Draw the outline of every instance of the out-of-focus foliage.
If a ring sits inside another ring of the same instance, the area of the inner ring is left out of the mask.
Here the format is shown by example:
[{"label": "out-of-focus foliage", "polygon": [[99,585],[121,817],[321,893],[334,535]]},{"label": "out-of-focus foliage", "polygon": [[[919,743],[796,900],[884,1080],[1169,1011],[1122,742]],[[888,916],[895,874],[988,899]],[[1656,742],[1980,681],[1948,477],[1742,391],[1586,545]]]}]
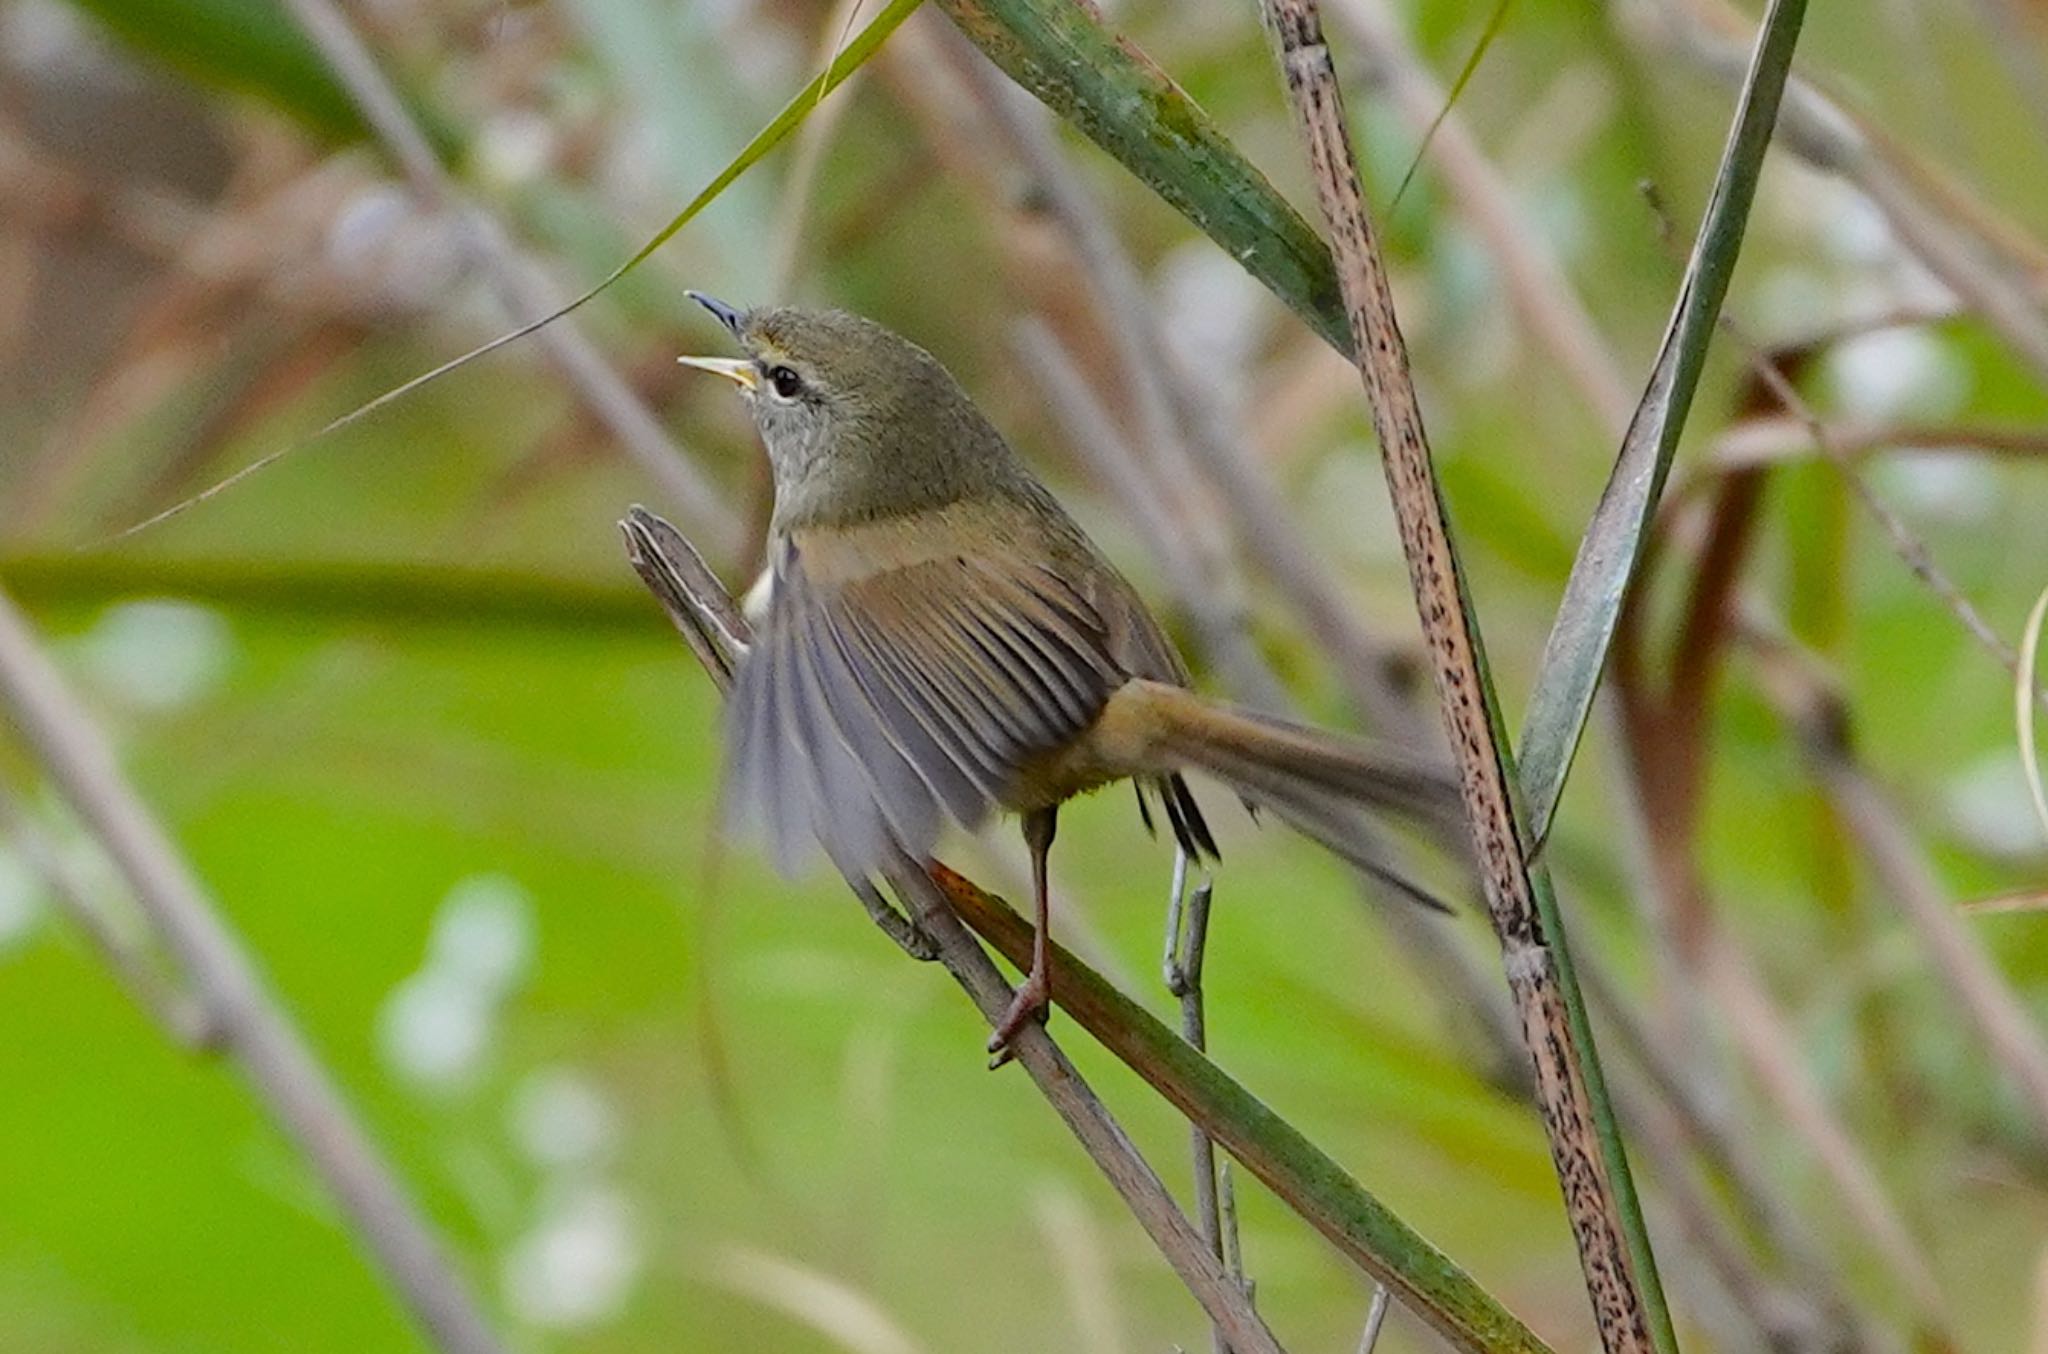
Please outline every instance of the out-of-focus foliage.
[{"label": "out-of-focus foliage", "polygon": [[[906,964],[832,883],[784,884],[745,854],[712,861],[716,700],[620,560],[614,519],[649,492],[532,347],[502,354],[115,551],[78,550],[506,324],[438,219],[388,183],[331,81],[269,4],[114,5],[0,1],[0,579],[32,607],[170,826],[522,1347],[560,1351],[1158,1349],[1207,1341],[1195,1309],[1022,1079],[979,1071],[981,1030],[940,973]],[[0,854],[0,1349],[356,1352],[420,1346],[320,1190],[229,1071],[169,1045],[125,997],[12,848]],[[2041,1135],[1818,790],[1749,653],[1733,653],[1714,694],[1697,858],[1707,916],[1748,955],[1788,1021],[1788,1045],[1906,1217],[1967,1347],[2020,1347],[2048,1231]],[[742,513],[758,511],[762,470],[738,407],[670,361],[718,338],[678,290],[825,300],[874,314],[940,353],[1153,597],[1167,595],[1135,529],[1068,450],[1009,348],[1014,320],[1041,311],[1100,373],[1115,361],[1022,183],[948,106],[922,13],[847,91],[794,246],[786,150],[581,318]],[[1586,1342],[1584,1305],[1538,1126],[1480,1073],[1460,1025],[1323,858],[1219,804],[1227,855],[1208,970],[1215,1055],[1561,1348]],[[572,285],[591,282],[649,234],[815,70],[837,23],[824,5],[466,2],[348,8],[459,157],[464,182]],[[1743,584],[1838,677],[1860,751],[1957,900],[2039,889],[2046,863],[2011,740],[2010,681],[1898,561],[1830,466],[1800,456],[1771,471]],[[1684,235],[1697,217],[1727,119],[1727,87],[1588,7],[1524,1],[1464,92],[1459,115],[1507,181],[1517,231],[1557,259],[1632,384],[1646,373],[1679,270],[1636,186],[1650,179]],[[1427,165],[1388,224],[1401,309],[1502,691],[1516,715],[1614,445],[1517,316],[1485,240]],[[1070,139],[1185,356],[1248,435],[1350,606],[1398,645],[1415,629],[1353,375],[1291,316],[1144,189]],[[1698,1072],[1879,1322],[1900,1320],[1905,1302],[1811,1150],[1738,1055],[1723,1012],[1683,1006],[1685,944],[1650,924],[1609,721],[1596,717],[1548,849],[1580,936],[1663,1029],[1702,1020]],[[2031,238],[2048,231],[2048,138],[1975,5],[1815,6],[1802,59]],[[1941,296],[1859,194],[1782,156],[1767,171],[1729,312],[1767,344]],[[1867,480],[2006,636],[2048,576],[2041,460],[1908,445],[1861,462]],[[1968,317],[1836,341],[1797,371],[1806,398],[1841,427],[2043,427],[2048,398],[1987,329]],[[1300,156],[1250,4],[1130,0],[1112,13],[1295,202],[1308,203]],[[1169,861],[1115,794],[1062,819],[1074,945],[1163,1013],[1155,963]],[[1247,1184],[1243,1242],[1264,1309],[1296,1350],[1349,1348],[1367,1295],[1320,1243]],[[1376,202],[1385,202],[1416,147],[1325,0]],[[1315,642],[1256,573],[1247,594],[1262,649],[1326,719],[1347,717]],[[1671,486],[1684,510],[1737,429],[1739,365],[1718,349]],[[1737,1346],[1650,1173],[1652,1219],[1689,1348]],[[1178,1189],[1186,1173],[1182,1125],[1077,1037],[1068,1043]],[[1967,919],[2038,1022],[2048,996],[2041,922],[2023,911]],[[1426,0],[1400,14],[1440,79],[1456,71],[1491,9]],[[1691,577],[1699,518],[1676,512],[1644,618],[1665,636]],[[978,879],[1015,888],[1008,838],[953,853]],[[31,788],[42,830],[92,863],[65,814]],[[1458,928],[1489,972],[1498,960],[1470,908]],[[32,767],[0,740],[0,778],[33,788]],[[1427,1348],[1397,1317],[1381,1349]]]},{"label": "out-of-focus foliage", "polygon": [[132,0],[78,0],[79,7],[139,52],[199,82],[248,94],[302,122],[310,130],[338,142],[362,137],[364,123],[346,91],[282,7],[260,0],[166,0],[137,3]]}]

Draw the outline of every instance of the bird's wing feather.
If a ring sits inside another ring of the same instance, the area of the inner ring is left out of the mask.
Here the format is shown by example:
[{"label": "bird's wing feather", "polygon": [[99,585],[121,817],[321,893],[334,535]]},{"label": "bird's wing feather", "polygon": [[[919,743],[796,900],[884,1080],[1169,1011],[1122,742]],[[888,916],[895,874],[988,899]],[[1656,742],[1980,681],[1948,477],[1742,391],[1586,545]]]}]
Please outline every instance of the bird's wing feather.
[{"label": "bird's wing feather", "polygon": [[921,860],[932,851],[945,817],[975,828],[1001,802],[1022,764],[1069,743],[1089,725],[1130,673],[1112,656],[1110,628],[1084,594],[1038,555],[946,550],[947,536],[925,523],[916,557],[870,549],[858,570],[843,568],[844,555],[787,543],[761,637],[738,671],[728,729],[729,805],[742,824],[766,835],[785,869],[796,865],[814,835],[843,869],[872,870],[896,847]]}]

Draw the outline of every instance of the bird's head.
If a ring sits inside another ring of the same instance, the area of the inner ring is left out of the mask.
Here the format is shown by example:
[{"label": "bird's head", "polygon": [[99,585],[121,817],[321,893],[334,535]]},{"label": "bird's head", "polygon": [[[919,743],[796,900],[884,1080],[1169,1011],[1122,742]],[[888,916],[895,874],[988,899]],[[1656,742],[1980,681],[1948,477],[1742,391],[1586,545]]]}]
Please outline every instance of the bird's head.
[{"label": "bird's head", "polygon": [[699,293],[688,293],[725,326],[745,354],[739,358],[686,356],[680,362],[725,377],[739,386],[767,449],[777,486],[777,524],[787,526],[888,515],[957,500],[1012,474],[1015,459],[954,379],[928,351],[873,321],[843,311],[772,307],[743,311]]}]

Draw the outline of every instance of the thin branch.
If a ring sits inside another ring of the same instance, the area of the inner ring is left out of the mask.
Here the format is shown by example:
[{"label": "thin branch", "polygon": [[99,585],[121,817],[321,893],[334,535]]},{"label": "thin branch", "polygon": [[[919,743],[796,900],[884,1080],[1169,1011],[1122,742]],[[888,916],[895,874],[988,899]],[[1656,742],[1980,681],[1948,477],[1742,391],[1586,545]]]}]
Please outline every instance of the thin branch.
[{"label": "thin branch", "polygon": [[1526,862],[1512,796],[1515,775],[1470,604],[1451,540],[1385,271],[1363,196],[1333,65],[1313,0],[1262,0],[1261,9],[1274,38],[1330,234],[1360,373],[1366,388],[1461,786],[1489,909],[1536,1072],[1539,1100],[1598,1329],[1609,1352],[1676,1349],[1646,1234],[1560,927],[1541,914],[1554,911],[1545,871]]},{"label": "thin branch", "polygon": [[[1042,1027],[1032,1022],[1012,1041],[1012,1052],[1152,1238],[1158,1248],[1238,1354],[1283,1354],[1281,1346],[1253,1309],[1247,1295],[1233,1282],[1125,1134]],[[891,886],[909,904],[920,927],[937,942],[940,960],[993,1026],[1004,1016],[1013,991],[963,925],[926,871],[906,860],[885,874]]]},{"label": "thin branch", "polygon": [[[1398,1301],[1460,1349],[1498,1354],[1545,1349],[1543,1342],[1484,1293],[1448,1259],[1365,1192],[1336,1163],[1179,1036],[1056,944],[1053,949],[1054,997],[1060,1009],[1212,1137],[1361,1270],[1389,1287]],[[1006,903],[940,866],[933,875],[953,908],[980,936],[1013,962],[1029,962],[1033,929]]]},{"label": "thin branch", "polygon": [[1701,469],[1707,474],[1726,473],[1754,467],[1781,464],[1829,454],[1860,461],[1884,452],[1903,451],[2025,459],[2048,457],[2048,429],[1937,423],[1881,423],[1833,421],[1823,424],[1824,440],[1815,437],[1811,426],[1801,418],[1751,419],[1734,425],[1717,438]]},{"label": "thin branch", "polygon": [[[1183,1037],[1198,1051],[1207,1052],[1205,1004],[1203,978],[1209,918],[1215,884],[1207,877],[1190,892],[1187,888],[1189,861],[1185,848],[1177,848],[1171,879],[1163,967],[1164,984],[1180,1005]],[[1213,1138],[1197,1123],[1189,1125],[1197,1219],[1210,1250],[1242,1287],[1242,1273],[1228,1262],[1238,1252],[1234,1215],[1229,1237],[1225,1232],[1225,1218],[1218,1199],[1218,1165]],[[1213,1331],[1215,1354],[1231,1354],[1228,1338],[1220,1326]]]},{"label": "thin branch", "polygon": [[198,1052],[216,1045],[219,1036],[210,1012],[198,995],[180,988],[121,927],[74,863],[47,836],[4,782],[0,782],[0,835],[10,838],[21,856],[42,877],[50,892],[99,954],[119,982],[175,1043]]},{"label": "thin branch", "polygon": [[[1734,322],[1723,316],[1722,323],[1734,340],[1745,348],[1752,370],[1791,415],[1802,423],[1815,444],[1840,473],[1856,497],[1883,532],[1894,553],[1935,596],[1966,632],[2009,672],[2017,672],[2018,652],[1997,633],[1970,599],[1936,563],[1928,547],[1894,511],[1878,497],[1858,471],[1852,458],[1835,446],[1829,429],[1778,367],[1769,361]],[[2038,692],[2040,700],[2048,707],[2048,692]]]},{"label": "thin branch", "polygon": [[333,1082],[166,835],[124,778],[110,746],[44,653],[13,602],[0,592],[0,697],[20,738],[37,753],[47,773],[100,841],[176,959],[208,1014],[221,1046],[238,1064],[271,1113],[340,1202],[354,1229],[429,1338],[447,1354],[502,1354],[503,1349],[429,1223],[406,1194]]},{"label": "thin branch", "polygon": [[1376,1285],[1357,1347],[1357,1354],[1374,1354],[1389,1306],[1389,1295],[1384,1285]]},{"label": "thin branch", "polygon": [[[495,219],[467,201],[428,139],[341,10],[330,0],[286,0],[287,6],[349,92],[373,131],[398,163],[415,192],[425,203],[456,213],[468,252],[489,278],[514,321],[528,320],[557,311],[559,301]],[[659,421],[569,316],[540,328],[538,338],[593,414],[611,431],[635,462],[721,551],[737,545],[737,521],[715,487],[664,431]]]}]

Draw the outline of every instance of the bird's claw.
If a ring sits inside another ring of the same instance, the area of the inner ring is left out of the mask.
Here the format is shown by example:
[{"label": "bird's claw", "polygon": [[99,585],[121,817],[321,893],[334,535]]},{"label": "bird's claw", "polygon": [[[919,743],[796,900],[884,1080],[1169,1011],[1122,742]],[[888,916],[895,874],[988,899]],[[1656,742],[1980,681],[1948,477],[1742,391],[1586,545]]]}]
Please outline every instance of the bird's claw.
[{"label": "bird's claw", "polygon": [[990,1056],[989,1070],[996,1070],[1012,1059],[1012,1041],[1026,1024],[1035,1021],[1042,1024],[1050,1017],[1050,984],[1043,974],[1032,974],[1015,992],[1003,1015],[997,1022],[987,1045]]}]

